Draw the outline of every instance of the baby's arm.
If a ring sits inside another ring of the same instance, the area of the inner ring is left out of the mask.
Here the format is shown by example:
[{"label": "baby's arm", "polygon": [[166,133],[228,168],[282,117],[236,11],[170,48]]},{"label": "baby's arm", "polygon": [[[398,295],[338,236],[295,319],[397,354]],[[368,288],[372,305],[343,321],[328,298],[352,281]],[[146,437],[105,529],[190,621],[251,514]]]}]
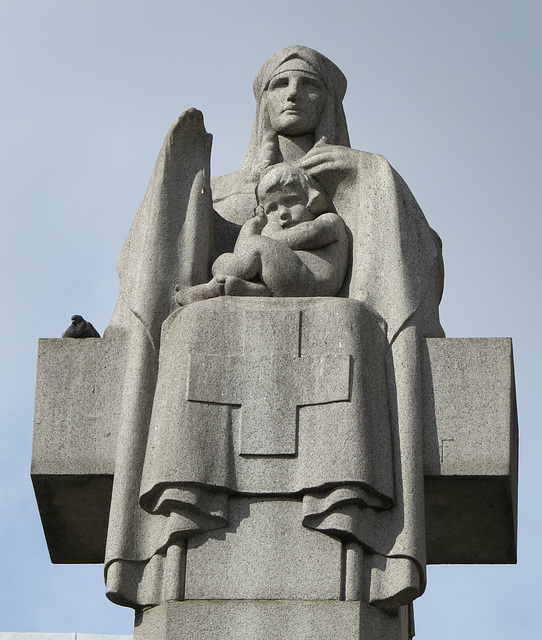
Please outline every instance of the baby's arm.
[{"label": "baby's arm", "polygon": [[[302,222],[294,226],[284,229],[273,229],[269,236],[285,244],[293,250],[310,250],[319,249],[339,240],[344,228],[344,222],[336,213],[324,213],[319,216],[313,221]],[[267,235],[265,232],[261,235]]]},{"label": "baby's arm", "polygon": [[257,206],[254,212],[254,216],[245,221],[241,228],[236,242],[236,246],[242,240],[251,236],[260,235],[262,230],[267,225],[267,218],[261,206]]}]

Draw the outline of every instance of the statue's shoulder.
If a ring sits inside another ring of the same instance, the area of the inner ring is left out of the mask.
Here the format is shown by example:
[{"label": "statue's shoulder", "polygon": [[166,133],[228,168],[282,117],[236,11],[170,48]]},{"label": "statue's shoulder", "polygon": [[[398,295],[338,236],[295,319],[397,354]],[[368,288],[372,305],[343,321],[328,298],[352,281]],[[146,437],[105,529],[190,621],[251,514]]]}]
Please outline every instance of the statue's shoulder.
[{"label": "statue's shoulder", "polygon": [[388,181],[396,183],[402,187],[408,189],[401,176],[397,171],[383,155],[377,153],[354,150],[358,157],[359,166],[366,172],[373,175],[375,180],[384,182]]},{"label": "statue's shoulder", "polygon": [[352,150],[358,157],[361,163],[371,166],[376,167],[387,168],[391,167],[389,161],[382,155],[378,153],[364,151],[358,150]]}]

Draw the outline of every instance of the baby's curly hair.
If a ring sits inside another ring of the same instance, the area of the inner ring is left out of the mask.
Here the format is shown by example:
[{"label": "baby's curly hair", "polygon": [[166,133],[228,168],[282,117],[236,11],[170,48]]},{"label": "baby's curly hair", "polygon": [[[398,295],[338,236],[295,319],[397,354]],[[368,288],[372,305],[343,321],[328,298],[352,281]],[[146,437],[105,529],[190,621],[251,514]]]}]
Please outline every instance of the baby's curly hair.
[{"label": "baby's curly hair", "polygon": [[306,204],[307,210],[316,216],[329,210],[328,198],[320,185],[300,168],[290,163],[279,163],[268,167],[262,172],[255,190],[256,198],[259,205],[262,198],[271,193],[279,191],[284,187],[291,186],[300,192],[306,195],[307,200]]}]

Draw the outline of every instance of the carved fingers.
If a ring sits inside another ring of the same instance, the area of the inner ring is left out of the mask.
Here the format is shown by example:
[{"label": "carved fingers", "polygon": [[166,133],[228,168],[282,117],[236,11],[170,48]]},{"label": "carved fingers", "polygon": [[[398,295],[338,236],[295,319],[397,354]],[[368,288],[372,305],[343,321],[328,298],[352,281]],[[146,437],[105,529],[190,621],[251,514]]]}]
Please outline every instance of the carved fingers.
[{"label": "carved fingers", "polygon": [[267,223],[267,217],[264,211],[264,209],[262,205],[257,205],[259,206],[256,206],[253,213],[253,217],[261,223],[261,228],[263,228]]},{"label": "carved fingers", "polygon": [[318,176],[333,171],[342,173],[356,170],[357,162],[356,152],[347,147],[335,145],[317,145],[306,154],[297,164],[310,175],[318,180]]},{"label": "carved fingers", "polygon": [[204,121],[202,112],[194,108],[190,108],[182,113],[173,124],[169,131],[168,138],[175,139],[178,143],[184,140],[191,142],[194,138],[203,137],[206,141],[206,146],[210,146],[212,139],[212,135],[205,130]]}]

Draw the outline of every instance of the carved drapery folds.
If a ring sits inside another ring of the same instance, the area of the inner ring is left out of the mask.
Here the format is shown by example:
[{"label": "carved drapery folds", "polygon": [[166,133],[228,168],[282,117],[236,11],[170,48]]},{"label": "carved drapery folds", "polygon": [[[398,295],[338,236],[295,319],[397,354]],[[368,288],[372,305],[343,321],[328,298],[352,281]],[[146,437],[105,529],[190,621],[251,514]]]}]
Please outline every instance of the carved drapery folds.
[{"label": "carved drapery folds", "polygon": [[[228,525],[228,501],[235,496],[272,495],[302,501],[302,525],[360,547],[364,556],[361,600],[394,608],[421,594],[425,584],[425,548],[421,360],[422,336],[443,336],[437,315],[442,286],[441,246],[405,183],[381,156],[350,149],[342,105],[346,82],[341,72],[322,55],[303,47],[287,47],[267,61],[254,82],[257,110],[246,160],[239,172],[213,180],[211,193],[209,175],[210,140],[200,114],[192,110],[182,115],[169,133],[119,261],[121,292],[108,334],[126,337],[128,358],[105,569],[109,598],[135,608],[183,597],[182,586],[172,587],[171,566],[181,570],[189,537],[224,527]],[[265,164],[291,160],[323,187],[333,211],[346,225],[350,250],[345,280],[338,298],[217,297],[177,308],[176,289],[207,283],[214,258],[232,250],[239,227],[251,217],[256,203],[254,191]],[[287,132],[273,131],[266,106],[271,79],[293,73],[314,74],[325,97],[316,126],[308,132],[313,142],[295,158],[288,158]]]}]

